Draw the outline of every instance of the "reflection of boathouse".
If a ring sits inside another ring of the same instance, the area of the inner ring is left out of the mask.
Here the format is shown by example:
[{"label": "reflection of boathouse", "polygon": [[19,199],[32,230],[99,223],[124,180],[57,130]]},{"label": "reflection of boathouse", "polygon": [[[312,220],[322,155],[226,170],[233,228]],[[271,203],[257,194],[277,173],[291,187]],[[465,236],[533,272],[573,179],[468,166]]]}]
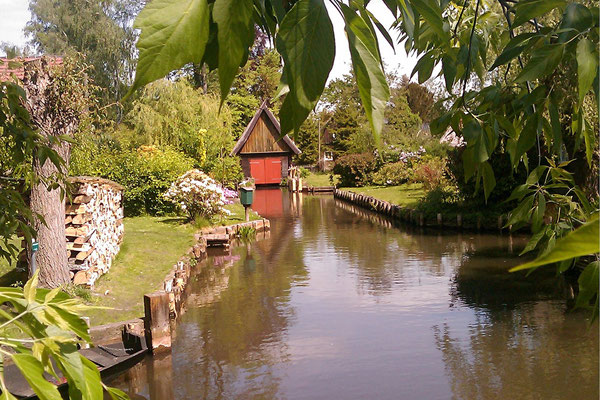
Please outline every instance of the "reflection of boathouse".
[{"label": "reflection of boathouse", "polygon": [[279,123],[273,114],[268,108],[266,102],[262,103],[232,151],[231,155],[239,155],[244,176],[254,178],[257,185],[280,184],[282,178],[286,178],[292,161],[292,156],[302,153],[287,134],[282,137]]}]

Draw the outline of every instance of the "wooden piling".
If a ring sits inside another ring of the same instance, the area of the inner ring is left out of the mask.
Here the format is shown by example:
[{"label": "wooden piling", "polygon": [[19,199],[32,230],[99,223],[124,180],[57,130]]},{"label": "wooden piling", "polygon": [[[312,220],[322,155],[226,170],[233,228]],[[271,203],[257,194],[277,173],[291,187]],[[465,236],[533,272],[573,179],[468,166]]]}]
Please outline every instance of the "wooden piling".
[{"label": "wooden piling", "polygon": [[155,353],[171,348],[171,336],[169,310],[169,294],[164,291],[159,291],[153,293],[144,295],[144,305],[145,317],[144,324],[145,336],[148,349]]},{"label": "wooden piling", "polygon": [[438,213],[437,216],[437,224],[440,226],[444,225],[443,224],[442,214],[440,213]]}]

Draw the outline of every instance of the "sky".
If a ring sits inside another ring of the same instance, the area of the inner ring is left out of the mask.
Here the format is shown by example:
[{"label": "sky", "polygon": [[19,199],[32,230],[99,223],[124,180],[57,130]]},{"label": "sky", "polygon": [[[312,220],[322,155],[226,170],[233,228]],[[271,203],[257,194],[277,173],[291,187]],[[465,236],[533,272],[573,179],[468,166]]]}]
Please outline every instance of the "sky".
[{"label": "sky", "polygon": [[[25,44],[27,40],[22,30],[30,18],[27,0],[0,0],[0,42],[7,42],[21,46]],[[336,59],[330,75],[330,79],[341,77],[350,70],[350,55],[344,31],[344,25],[341,17],[335,9],[327,2],[329,12],[334,28],[336,43]],[[416,58],[407,56],[402,45],[396,46],[396,53],[383,38],[379,36],[379,41],[384,62],[389,71],[397,70],[398,75],[404,74],[409,75],[416,62]],[[389,27],[393,21],[393,17],[381,0],[375,0],[369,5],[369,9],[380,21],[385,27]],[[394,40],[398,35],[393,31],[391,35]]]}]

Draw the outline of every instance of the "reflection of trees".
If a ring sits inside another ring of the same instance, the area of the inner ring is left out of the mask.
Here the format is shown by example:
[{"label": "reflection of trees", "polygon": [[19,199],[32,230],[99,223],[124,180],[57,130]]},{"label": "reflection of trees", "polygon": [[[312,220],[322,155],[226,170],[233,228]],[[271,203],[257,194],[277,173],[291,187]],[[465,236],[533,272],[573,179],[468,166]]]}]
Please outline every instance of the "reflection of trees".
[{"label": "reflection of trees", "polygon": [[[470,233],[459,233],[451,230],[444,232],[427,230],[395,224],[388,218],[342,201],[329,200],[335,203],[335,211],[326,213],[324,217],[329,225],[335,224],[335,229],[328,230],[328,238],[339,256],[343,257],[348,265],[357,272],[359,288],[366,287],[367,292],[378,295],[391,292],[396,284],[413,283],[423,275],[438,277],[450,275],[472,256],[484,251],[504,257],[512,252],[513,240],[518,246],[523,241],[505,236]],[[306,210],[305,215],[311,215],[312,210]],[[506,267],[501,273],[508,275]]]},{"label": "reflection of trees", "polygon": [[307,271],[303,263],[303,248],[293,237],[293,229],[295,222],[292,218],[272,220],[272,232],[269,240],[260,241],[234,249],[234,253],[242,258],[235,266],[224,270],[226,277],[217,275],[208,267],[200,273],[193,282],[190,292],[197,296],[211,291],[214,285],[221,286],[219,296],[213,302],[201,307],[194,307],[192,294],[186,311],[178,325],[176,341],[173,350],[174,376],[178,376],[176,385],[177,398],[195,397],[208,399],[253,398],[276,398],[280,382],[271,367],[287,358],[284,336],[294,313],[289,303],[291,286],[308,278]]},{"label": "reflection of trees", "polygon": [[564,313],[562,305],[548,301],[522,304],[514,310],[496,311],[492,319],[488,313],[479,313],[475,323],[470,325],[466,337],[462,328],[455,331],[446,324],[433,326],[436,345],[441,352],[454,399],[598,399],[598,326],[589,328],[579,314]]},{"label": "reflection of trees", "polygon": [[460,301],[472,307],[484,307],[488,309],[496,309],[513,308],[519,303],[539,300],[561,298],[563,292],[570,285],[563,279],[558,279],[551,268],[541,269],[528,276],[524,273],[507,273],[509,268],[518,264],[520,260],[516,256],[509,258],[501,250],[492,248],[468,252],[461,265],[452,278],[451,295],[453,302]]}]

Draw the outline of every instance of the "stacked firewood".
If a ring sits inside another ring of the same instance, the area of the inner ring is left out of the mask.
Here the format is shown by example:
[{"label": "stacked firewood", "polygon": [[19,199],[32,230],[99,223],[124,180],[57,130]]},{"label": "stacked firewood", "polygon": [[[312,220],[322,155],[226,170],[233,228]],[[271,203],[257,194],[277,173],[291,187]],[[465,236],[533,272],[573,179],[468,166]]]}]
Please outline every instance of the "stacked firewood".
[{"label": "stacked firewood", "polygon": [[71,197],[67,200],[65,222],[69,267],[75,284],[80,284],[92,286],[99,277],[110,269],[113,260],[119,251],[124,232],[123,221],[122,193],[123,187],[114,182],[105,179],[90,177],[76,177],[71,179],[72,187]]}]

